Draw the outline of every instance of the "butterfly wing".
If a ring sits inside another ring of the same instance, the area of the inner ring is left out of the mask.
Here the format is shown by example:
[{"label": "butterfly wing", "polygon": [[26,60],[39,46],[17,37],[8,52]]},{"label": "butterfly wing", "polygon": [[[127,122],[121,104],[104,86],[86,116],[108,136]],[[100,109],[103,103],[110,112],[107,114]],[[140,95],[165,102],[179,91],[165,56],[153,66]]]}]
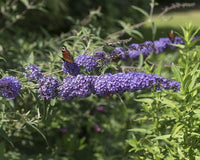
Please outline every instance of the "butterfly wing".
[{"label": "butterfly wing", "polygon": [[174,31],[172,29],[169,35],[170,40],[173,42],[174,42]]},{"label": "butterfly wing", "polygon": [[64,45],[62,49],[63,58],[62,59],[67,62],[71,63],[75,62],[74,61],[73,57],[70,53],[66,48]]}]

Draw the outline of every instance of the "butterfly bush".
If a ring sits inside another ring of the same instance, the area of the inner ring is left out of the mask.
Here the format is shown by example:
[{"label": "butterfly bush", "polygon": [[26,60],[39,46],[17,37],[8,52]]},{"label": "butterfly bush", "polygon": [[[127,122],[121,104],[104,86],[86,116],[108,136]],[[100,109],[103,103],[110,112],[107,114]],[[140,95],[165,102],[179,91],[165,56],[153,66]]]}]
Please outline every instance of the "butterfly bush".
[{"label": "butterfly bush", "polygon": [[[61,82],[55,77],[43,76],[40,69],[36,65],[32,64],[26,67],[23,75],[30,81],[36,82],[39,86],[38,92],[40,97],[43,99],[49,100],[58,96],[59,96],[64,100],[70,100],[76,97],[87,97],[94,94],[101,96],[107,96],[111,94],[119,94],[128,91],[133,92],[138,90],[149,89],[161,90],[162,89],[171,89],[177,92],[180,88],[180,83],[176,81],[172,81],[159,76],[153,74],[139,73],[134,72],[113,74],[109,73],[98,76],[96,75],[85,75],[79,74],[81,66],[85,67],[85,70],[90,72],[95,69],[99,68],[99,64],[107,65],[110,62],[114,60],[119,58],[123,60],[130,59],[138,59],[139,55],[142,54],[147,57],[151,52],[155,52],[155,54],[159,54],[169,48],[172,49],[178,48],[171,44],[184,44],[184,41],[179,37],[175,37],[173,42],[168,38],[161,38],[153,42],[149,41],[144,42],[139,44],[133,43],[126,49],[122,47],[117,47],[109,54],[103,51],[96,52],[92,55],[82,54],[76,57],[76,61],[72,63],[67,62],[63,61],[62,69],[64,73],[70,74],[64,78],[63,82]],[[0,79],[0,92],[2,96],[7,98],[14,99],[19,93],[21,89],[21,82],[14,77],[11,76]],[[199,37],[195,37],[194,40],[199,39]]]},{"label": "butterfly bush", "polygon": [[166,79],[161,76],[158,76],[154,74],[138,73],[134,72],[130,72],[128,73],[121,73],[113,74],[109,73],[98,76],[94,75],[86,75],[70,76],[66,76],[59,88],[59,94],[63,100],[70,100],[76,97],[87,97],[91,95],[92,93],[101,96],[106,96],[110,94],[119,94],[128,91],[133,92],[138,90],[151,89],[159,90],[164,89],[171,89],[177,92],[180,88],[180,83],[176,81],[171,81],[170,79]]},{"label": "butterfly bush", "polygon": [[28,79],[28,81],[32,81],[35,80],[36,82],[40,80],[39,79],[43,77],[43,76],[40,69],[39,68],[39,67],[33,64],[29,64],[31,65],[25,67],[25,72],[23,73],[24,77]]},{"label": "butterfly bush", "polygon": [[98,67],[97,59],[94,57],[86,54],[82,54],[76,57],[76,61],[74,62],[76,62],[78,66],[82,66],[86,68],[84,69],[87,71],[92,71],[93,69],[97,69]]},{"label": "butterfly bush", "polygon": [[53,98],[57,97],[58,93],[58,91],[57,90],[60,85],[60,81],[55,77],[45,76],[44,77],[40,79],[38,83],[39,83],[39,87],[38,92],[40,97],[43,99],[49,100]]},{"label": "butterfly bush", "polygon": [[67,73],[71,75],[75,76],[79,74],[80,70],[79,65],[78,67],[77,63],[73,62],[74,63],[68,63],[70,62],[63,61],[62,68],[63,72],[66,73]]},{"label": "butterfly bush", "polygon": [[[108,65],[111,61],[117,61],[121,59],[124,60],[130,59],[137,60],[140,54],[144,54],[142,55],[146,57],[151,53],[159,54],[167,50],[168,49],[174,49],[178,48],[172,44],[184,44],[184,41],[180,38],[182,37],[174,37],[173,41],[169,38],[164,37],[166,38],[161,38],[153,42],[151,41],[146,41],[143,43],[133,43],[127,47],[127,50],[123,47],[117,47],[112,50],[111,53],[107,53],[103,51],[95,52],[92,57],[92,55],[82,54],[76,57],[76,59],[75,63],[80,67],[84,67],[86,71],[90,72],[96,69],[100,68],[100,66]],[[64,64],[62,68],[65,73],[68,73],[72,75],[74,69],[74,64],[73,63],[68,65]],[[193,41],[199,39],[199,37],[194,37]]]},{"label": "butterfly bush", "polygon": [[92,76],[86,75],[80,75],[82,74],[75,76],[66,76],[63,81],[60,87],[59,88],[59,93],[62,99],[65,100],[70,100],[74,98],[75,97],[87,97],[91,95],[93,89],[91,85],[92,85]]},{"label": "butterfly bush", "polygon": [[0,92],[3,97],[7,98],[12,99],[16,98],[20,91],[22,86],[21,82],[14,77],[12,76],[9,76],[5,77],[1,79],[0,80]]}]

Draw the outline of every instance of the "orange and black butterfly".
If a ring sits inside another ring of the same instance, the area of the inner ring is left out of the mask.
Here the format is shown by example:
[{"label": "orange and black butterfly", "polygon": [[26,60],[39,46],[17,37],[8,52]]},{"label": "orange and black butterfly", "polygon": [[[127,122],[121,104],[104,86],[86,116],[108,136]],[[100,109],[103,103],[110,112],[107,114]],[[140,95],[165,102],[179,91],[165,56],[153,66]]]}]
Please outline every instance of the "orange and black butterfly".
[{"label": "orange and black butterfly", "polygon": [[63,61],[70,62],[68,63],[73,63],[74,62],[74,58],[73,57],[64,45],[62,48],[62,52],[63,58],[62,56]]},{"label": "orange and black butterfly", "polygon": [[174,31],[172,29],[169,35],[170,40],[173,42],[174,42]]}]

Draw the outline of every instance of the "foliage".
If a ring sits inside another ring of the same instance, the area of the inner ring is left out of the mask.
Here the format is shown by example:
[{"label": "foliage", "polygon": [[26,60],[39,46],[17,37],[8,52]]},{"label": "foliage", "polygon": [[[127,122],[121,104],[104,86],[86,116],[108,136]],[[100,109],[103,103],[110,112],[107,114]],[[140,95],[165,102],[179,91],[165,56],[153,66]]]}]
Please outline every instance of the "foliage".
[{"label": "foliage", "polygon": [[[168,50],[160,55],[153,55],[152,51],[145,56],[139,53],[136,62],[132,59],[125,61],[120,60],[112,61],[106,66],[103,62],[101,69],[91,71],[81,68],[81,73],[87,75],[101,75],[107,73],[125,72],[127,68],[132,71],[151,73],[161,75],[169,79],[176,74],[176,80],[181,82],[181,92],[175,92],[162,90],[157,92],[149,89],[104,96],[92,95],[86,98],[75,98],[66,102],[60,99],[41,99],[38,95],[44,92],[37,89],[51,80],[58,86],[58,81],[62,81],[66,75],[62,70],[61,52],[59,48],[64,44],[71,52],[73,57],[77,57],[83,54],[92,55],[98,51],[104,50],[109,58],[109,52],[121,50],[115,46],[122,45],[126,48],[130,39],[120,40],[120,36],[142,37],[142,34],[135,29],[143,24],[135,24],[144,14],[148,19],[145,23],[152,23],[155,35],[155,23],[151,20],[155,3],[152,0],[149,13],[138,7],[148,8],[148,1],[135,1],[131,4],[127,1],[100,1],[96,4],[91,1],[69,1],[63,0],[59,1],[45,0],[40,1],[16,0],[2,0],[0,4],[1,8],[0,33],[0,77],[16,76],[22,83],[22,88],[18,97],[13,100],[0,97],[0,110],[1,114],[0,129],[0,159],[22,160],[41,159],[64,159],[99,159],[137,159],[149,159],[168,157],[191,157],[198,154],[198,113],[198,74],[198,67],[199,51],[194,42],[185,39],[186,45],[175,45],[182,48],[179,55],[178,52],[173,53]],[[173,74],[170,69],[161,63],[156,63],[166,56],[168,61],[177,57],[172,68]],[[36,64],[40,67],[32,65],[31,70],[32,75],[24,77],[25,67],[30,64]],[[117,21],[122,26],[122,30],[113,34],[109,34],[119,28],[114,25]],[[35,77],[41,76],[39,68],[47,79],[40,80]],[[117,10],[116,5],[122,6],[123,14]],[[101,11],[98,4],[102,5],[102,13]],[[184,28],[186,34],[188,28]],[[56,96],[50,94],[51,98]],[[52,84],[51,88],[56,89]],[[89,12],[91,8],[95,9]],[[57,78],[48,77],[53,76]]]},{"label": "foliage", "polygon": [[200,57],[199,46],[194,46],[196,41],[190,41],[198,30],[190,24],[185,27],[182,27],[184,37],[185,45],[176,45],[180,47],[179,56],[177,60],[178,64],[172,64],[171,68],[177,81],[178,79],[181,83],[181,88],[180,92],[175,93],[169,92],[171,91],[153,92],[148,96],[145,94],[140,94],[135,100],[142,103],[143,111],[144,115],[140,116],[136,121],[142,125],[144,124],[148,125],[148,129],[145,127],[138,128],[134,128],[129,130],[133,133],[132,138],[126,141],[133,147],[129,151],[134,151],[133,156],[138,158],[136,159],[194,159],[199,158],[199,97],[199,90],[200,86],[199,82],[199,63]]}]

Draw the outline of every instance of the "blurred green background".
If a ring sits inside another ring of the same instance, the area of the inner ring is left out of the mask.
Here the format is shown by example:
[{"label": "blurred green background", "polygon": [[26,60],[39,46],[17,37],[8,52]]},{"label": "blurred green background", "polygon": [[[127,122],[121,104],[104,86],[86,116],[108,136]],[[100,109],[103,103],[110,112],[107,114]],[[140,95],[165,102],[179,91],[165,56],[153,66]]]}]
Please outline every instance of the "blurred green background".
[{"label": "blurred green background", "polygon": [[[42,122],[33,121],[37,114],[38,107],[41,111],[46,104],[38,98],[37,90],[27,89],[23,89],[20,97],[13,101],[4,99],[0,97],[1,102],[0,107],[7,117],[8,123],[0,123],[15,145],[14,149],[5,141],[0,141],[0,160],[3,154],[11,159],[28,159],[32,160],[51,159],[66,160],[68,156],[72,159],[79,159],[83,157],[86,159],[117,159],[128,158],[127,154],[129,147],[125,141],[131,135],[127,130],[131,128],[140,126],[139,122],[134,122],[134,120],[141,115],[146,115],[141,110],[141,105],[132,100],[142,92],[130,93],[124,93],[121,99],[116,95],[109,98],[93,96],[83,99],[77,99],[65,102],[61,100],[51,101],[50,104],[52,113],[49,113],[48,121]],[[101,50],[107,36],[122,29],[122,27],[119,22],[124,22],[125,26],[132,25],[145,21],[145,16],[130,6],[133,5],[143,9],[149,13],[150,5],[149,7],[150,0],[57,0],[0,0],[0,70],[1,76],[11,75],[19,77],[23,79],[22,73],[26,65],[31,63],[36,64],[40,67],[42,71],[53,72],[61,69],[62,60],[59,58],[61,45],[66,42],[72,54],[81,54],[87,46],[90,39],[92,39],[90,49],[97,49]],[[157,30],[156,35],[156,39],[160,37],[167,37],[171,30],[179,31],[179,25],[183,25],[188,22],[192,22],[195,25],[200,26],[199,16],[200,16],[199,2],[195,0],[186,1],[187,2],[197,2],[196,6],[192,8],[183,8],[174,10],[168,13],[156,21]],[[152,28],[151,24],[147,24],[137,29],[144,37],[132,36],[133,40],[124,46],[125,47],[131,43],[152,40]],[[47,138],[49,143],[48,148],[39,132],[28,126],[20,118],[15,123],[8,120],[13,119],[17,119],[11,114],[16,112],[24,115],[30,111],[26,118],[35,124]],[[158,0],[159,5],[155,7],[155,12],[153,18],[174,0]],[[171,62],[174,60],[177,53],[166,52],[161,55],[159,60],[166,59]],[[95,107],[102,105],[108,110],[104,113],[99,113],[95,111]],[[102,134],[95,131],[92,127],[95,123],[102,126]],[[68,133],[58,131],[61,128],[68,128]],[[162,74],[169,77],[169,67]],[[145,128],[152,127],[146,123],[141,125]],[[61,80],[65,75],[55,74]],[[121,39],[130,37],[130,35],[125,34]],[[127,108],[124,107],[123,99],[126,102]],[[109,51],[114,48],[108,48]]]}]

